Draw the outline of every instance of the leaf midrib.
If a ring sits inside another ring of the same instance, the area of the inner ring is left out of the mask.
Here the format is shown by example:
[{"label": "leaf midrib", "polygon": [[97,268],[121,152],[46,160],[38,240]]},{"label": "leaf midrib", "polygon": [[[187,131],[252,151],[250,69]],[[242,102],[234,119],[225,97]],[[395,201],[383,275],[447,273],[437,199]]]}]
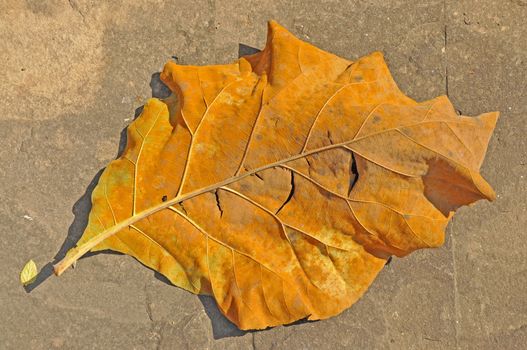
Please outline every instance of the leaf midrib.
[{"label": "leaf midrib", "polygon": [[[135,214],[98,234],[80,246],[73,249],[71,253],[62,261],[55,266],[55,273],[59,275],[75,261],[86,253],[93,247],[134,223],[162,210],[200,195],[241,180],[262,171],[282,165],[286,163],[318,153],[345,146],[373,136],[395,131],[399,131],[400,126],[383,130],[360,137],[355,137],[351,140],[329,145],[304,152],[299,153],[287,158],[254,169],[243,174],[231,177],[211,185],[184,194],[180,194],[169,200]],[[447,120],[422,120],[422,121],[406,125],[403,127],[411,127],[427,123],[452,122]],[[466,168],[466,166],[460,164],[454,160],[450,159],[449,160]],[[443,157],[439,152],[433,151]]]}]

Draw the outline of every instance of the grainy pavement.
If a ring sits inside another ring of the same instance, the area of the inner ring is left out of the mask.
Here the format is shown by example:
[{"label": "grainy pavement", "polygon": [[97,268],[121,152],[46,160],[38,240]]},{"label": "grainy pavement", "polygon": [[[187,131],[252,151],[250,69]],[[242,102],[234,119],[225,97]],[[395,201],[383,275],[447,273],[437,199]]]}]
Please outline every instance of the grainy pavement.
[{"label": "grainy pavement", "polygon": [[[527,145],[527,0],[303,1],[181,1],[3,0],[0,5],[0,220],[0,348],[5,349],[453,349],[520,349],[527,344],[527,205]],[[168,284],[128,256],[101,254],[84,259],[60,278],[40,279],[29,294],[18,283],[18,271],[30,257],[42,266],[65,251],[81,233],[89,206],[89,194],[100,170],[117,155],[121,133],[147,98],[164,93],[155,74],[172,55],[183,64],[206,64],[231,62],[250,48],[264,46],[267,19],[276,19],[299,37],[351,60],[375,50],[382,50],[401,89],[416,100],[425,100],[446,93],[460,112],[469,116],[498,109],[501,114],[482,172],[499,194],[496,203],[481,202],[459,211],[449,228],[445,245],[440,249],[421,251],[387,265],[365,296],[350,309],[333,319],[246,333],[239,331],[220,316],[210,298],[200,298]]]}]

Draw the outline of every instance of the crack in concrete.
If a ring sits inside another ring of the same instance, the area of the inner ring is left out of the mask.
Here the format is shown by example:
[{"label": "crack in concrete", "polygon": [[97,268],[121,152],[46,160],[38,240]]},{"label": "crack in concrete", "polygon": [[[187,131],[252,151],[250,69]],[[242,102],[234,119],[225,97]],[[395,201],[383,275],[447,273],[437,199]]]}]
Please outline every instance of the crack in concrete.
[{"label": "crack in concrete", "polygon": [[445,51],[444,56],[445,82],[445,92],[448,98],[449,95],[449,79],[448,64],[447,49],[448,41],[447,26],[445,23],[444,28],[444,45]]},{"label": "crack in concrete", "polygon": [[454,220],[452,217],[450,234],[452,247],[451,246],[452,256],[453,272],[454,294],[454,304],[455,322],[454,326],[455,330],[455,343],[456,349],[460,349],[459,343],[460,323],[461,315],[459,307],[459,296],[457,278],[457,273],[456,254],[455,247]]},{"label": "crack in concrete", "polygon": [[156,333],[160,336],[158,337],[157,338],[156,350],[160,350],[161,348],[163,337],[162,327],[158,333]]},{"label": "crack in concrete", "polygon": [[[455,348],[460,349],[459,339],[461,316],[459,302],[458,280],[457,273],[456,254],[456,250],[454,228],[454,218],[452,218],[450,231],[451,243],[453,277],[454,299],[454,322]],[[444,42],[444,58],[445,90],[446,97],[449,97],[449,81],[448,58],[448,38],[447,15],[447,0],[443,0],[443,18],[444,26],[443,30]]]},{"label": "crack in concrete", "polygon": [[68,0],[68,2],[71,8],[81,16],[84,23],[86,23],[86,19],[84,15],[74,0]]},{"label": "crack in concrete", "polygon": [[149,295],[147,291],[147,286],[145,282],[144,286],[145,300],[145,309],[149,319],[152,322],[154,322],[152,314],[152,312],[150,304],[150,300]]},{"label": "crack in concrete", "polygon": [[444,60],[445,88],[445,93],[448,98],[449,94],[449,82],[448,61],[447,50],[448,42],[447,21],[447,0],[444,0],[443,5],[443,14],[444,28],[443,32],[444,38]]},{"label": "crack in concrete", "polygon": [[17,152],[23,154],[29,154],[29,152],[27,150],[27,143],[31,141],[34,137],[34,127],[32,126],[30,126],[29,132],[30,136],[26,138],[21,141],[19,146],[17,148]]},{"label": "crack in concrete", "polygon": [[150,296],[147,290],[147,283],[144,284],[145,302],[145,309],[149,320],[151,325],[150,327],[150,331],[153,336],[156,340],[156,350],[158,350],[161,348],[162,338],[163,338],[161,328],[158,332],[156,329],[156,324],[157,326],[158,322],[154,321],[152,312]]}]

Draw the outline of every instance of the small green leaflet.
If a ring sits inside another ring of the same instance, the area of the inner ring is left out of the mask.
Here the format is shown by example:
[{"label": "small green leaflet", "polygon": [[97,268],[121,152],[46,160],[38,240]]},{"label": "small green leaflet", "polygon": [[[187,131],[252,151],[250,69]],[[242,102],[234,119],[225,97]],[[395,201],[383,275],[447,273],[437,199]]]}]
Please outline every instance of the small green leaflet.
[{"label": "small green leaflet", "polygon": [[22,285],[26,286],[34,282],[38,273],[38,270],[36,265],[34,261],[33,260],[29,260],[25,265],[21,271],[20,274],[20,281]]}]

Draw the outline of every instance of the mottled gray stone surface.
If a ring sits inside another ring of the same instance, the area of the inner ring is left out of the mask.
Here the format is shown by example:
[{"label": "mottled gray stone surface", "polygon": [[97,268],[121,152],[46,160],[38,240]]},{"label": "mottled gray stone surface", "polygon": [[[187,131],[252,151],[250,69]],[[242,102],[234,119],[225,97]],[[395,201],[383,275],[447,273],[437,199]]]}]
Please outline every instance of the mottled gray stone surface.
[{"label": "mottled gray stone surface", "polygon": [[[527,4],[526,0],[406,1],[181,1],[3,0],[0,5],[0,97],[0,239],[0,349],[311,349],[522,349],[527,343],[527,164]],[[241,333],[219,314],[210,298],[201,298],[172,286],[130,257],[104,253],[84,259],[60,278],[40,279],[29,294],[18,283],[18,271],[30,257],[43,267],[55,255],[61,256],[81,234],[89,207],[89,195],[99,171],[117,154],[121,132],[150,95],[162,93],[153,76],[173,54],[184,64],[225,63],[237,58],[244,45],[261,48],[265,42],[266,20],[274,18],[302,38],[322,48],[353,60],[376,49],[384,52],[400,89],[419,101],[447,93],[458,109],[469,116],[496,109],[502,112],[482,172],[499,194],[496,203],[481,202],[460,210],[448,230],[446,244],[440,249],[417,252],[404,259],[396,259],[384,269],[365,296],[354,307],[329,320],[298,324],[257,332]]]}]

